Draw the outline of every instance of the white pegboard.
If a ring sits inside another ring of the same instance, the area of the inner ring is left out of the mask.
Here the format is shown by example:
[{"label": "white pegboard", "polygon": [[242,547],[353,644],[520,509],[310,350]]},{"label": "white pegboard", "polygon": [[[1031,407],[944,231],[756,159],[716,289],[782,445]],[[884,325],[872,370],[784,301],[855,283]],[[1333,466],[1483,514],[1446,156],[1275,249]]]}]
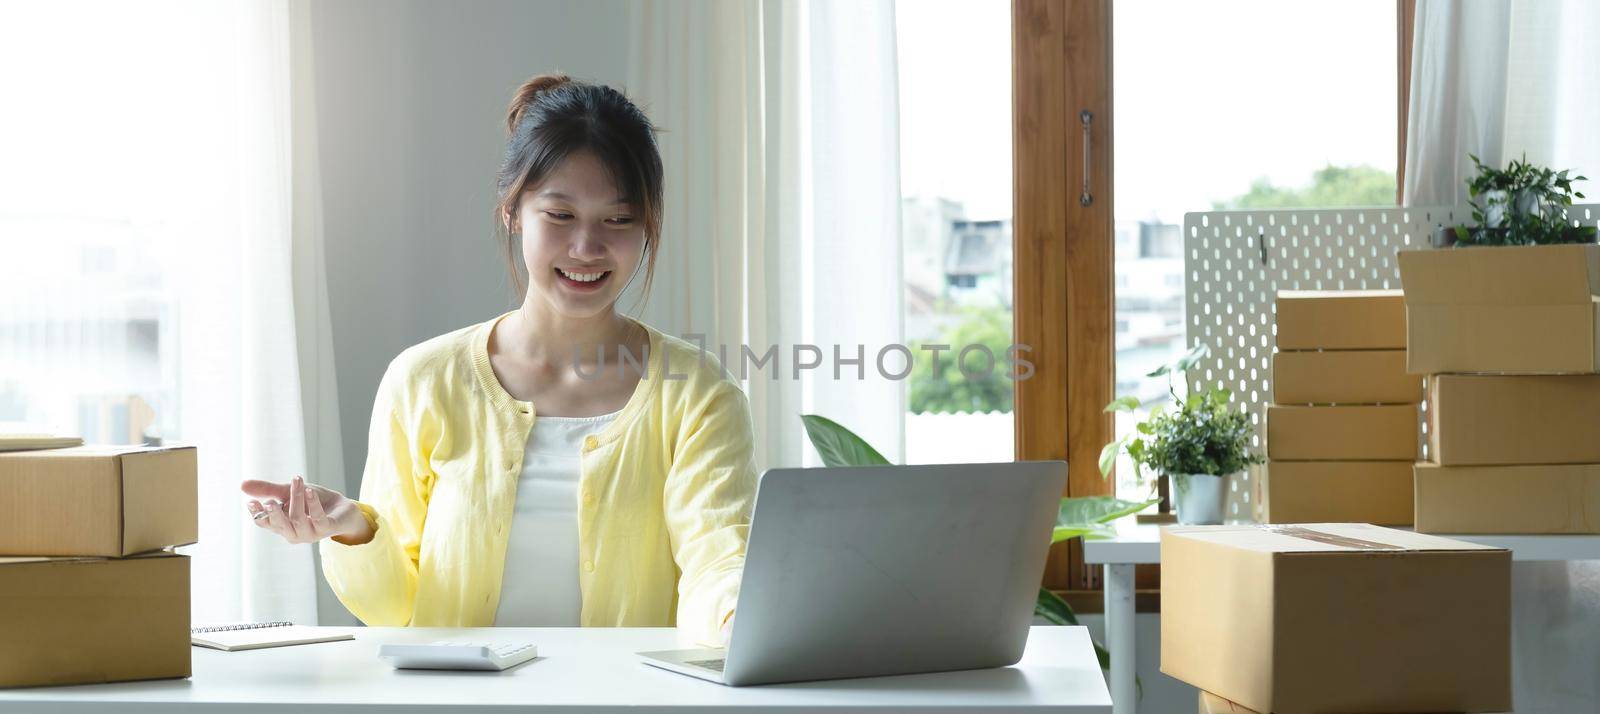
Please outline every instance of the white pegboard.
[{"label": "white pegboard", "polygon": [[[1203,212],[1184,215],[1184,241],[1187,345],[1206,342],[1211,355],[1186,375],[1190,390],[1221,386],[1230,390],[1248,412],[1255,430],[1253,449],[1265,453],[1265,408],[1271,398],[1271,357],[1275,350],[1275,296],[1279,290],[1349,290],[1401,288],[1395,252],[1402,249],[1427,248],[1436,228],[1471,222],[1471,208],[1463,207],[1385,207],[1338,209]],[[1229,519],[1251,520],[1258,468],[1233,479],[1228,508]],[[1600,204],[1583,204],[1568,209],[1574,225],[1595,226],[1600,216]]]}]

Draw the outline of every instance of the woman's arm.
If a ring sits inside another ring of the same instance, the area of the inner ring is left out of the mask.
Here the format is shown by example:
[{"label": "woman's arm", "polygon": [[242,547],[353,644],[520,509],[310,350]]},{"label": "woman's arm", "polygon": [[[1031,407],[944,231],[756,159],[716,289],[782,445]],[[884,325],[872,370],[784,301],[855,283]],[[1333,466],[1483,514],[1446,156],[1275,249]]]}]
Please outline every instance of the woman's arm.
[{"label": "woman's arm", "polygon": [[756,487],[752,420],[746,396],[733,382],[718,382],[703,403],[692,406],[679,433],[664,488],[665,515],[675,560],[681,573],[678,585],[677,627],[690,633],[697,642],[711,644],[720,643],[719,629],[735,608]]},{"label": "woman's arm", "polygon": [[321,541],[320,546],[324,573],[333,591],[349,610],[368,626],[404,626],[411,623],[416,588],[422,529],[433,482],[426,457],[417,446],[418,416],[409,412],[404,375],[392,362],[379,385],[370,424],[368,451],[358,505],[374,531],[367,541],[339,538]]}]

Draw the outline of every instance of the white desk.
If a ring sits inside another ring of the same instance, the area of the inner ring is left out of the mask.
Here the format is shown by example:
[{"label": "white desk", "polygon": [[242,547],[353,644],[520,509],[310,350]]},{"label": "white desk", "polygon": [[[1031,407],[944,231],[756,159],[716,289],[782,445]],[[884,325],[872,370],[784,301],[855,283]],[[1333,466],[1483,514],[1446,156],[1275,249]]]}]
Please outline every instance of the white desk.
[{"label": "white desk", "polygon": [[[1128,524],[1119,526],[1115,538],[1084,541],[1084,559],[1087,564],[1104,564],[1104,617],[1107,645],[1111,653],[1111,690],[1115,714],[1134,714],[1137,710],[1135,659],[1135,620],[1134,585],[1135,565],[1160,563],[1160,526]],[[1553,561],[1600,560],[1600,535],[1447,535],[1442,536],[1511,550],[1513,561]]]},{"label": "white desk", "polygon": [[[357,640],[230,653],[195,647],[192,678],[64,687],[0,690],[0,711],[37,712],[350,712],[357,713],[518,711],[604,713],[714,710],[720,714],[758,713],[777,706],[788,712],[912,712],[937,708],[944,712],[987,712],[1023,708],[1042,712],[1110,714],[1110,697],[1083,627],[1033,627],[1022,662],[1009,668],[735,688],[722,686],[640,664],[634,652],[679,647],[672,629],[516,629],[330,628],[353,632]],[[468,638],[475,641],[532,641],[539,647],[540,658],[503,672],[395,671],[375,657],[379,644]]]}]

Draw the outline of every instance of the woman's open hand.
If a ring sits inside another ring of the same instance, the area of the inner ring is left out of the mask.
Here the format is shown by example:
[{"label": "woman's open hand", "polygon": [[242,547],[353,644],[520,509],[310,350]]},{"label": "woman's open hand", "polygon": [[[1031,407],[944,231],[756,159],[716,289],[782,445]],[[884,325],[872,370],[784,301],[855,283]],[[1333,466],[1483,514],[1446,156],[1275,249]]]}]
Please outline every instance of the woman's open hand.
[{"label": "woman's open hand", "polygon": [[337,535],[349,543],[364,543],[372,538],[371,528],[355,502],[336,491],[320,486],[306,484],[298,475],[290,483],[256,480],[244,480],[240,488],[253,499],[246,506],[257,525],[278,534],[290,543],[309,543]]}]

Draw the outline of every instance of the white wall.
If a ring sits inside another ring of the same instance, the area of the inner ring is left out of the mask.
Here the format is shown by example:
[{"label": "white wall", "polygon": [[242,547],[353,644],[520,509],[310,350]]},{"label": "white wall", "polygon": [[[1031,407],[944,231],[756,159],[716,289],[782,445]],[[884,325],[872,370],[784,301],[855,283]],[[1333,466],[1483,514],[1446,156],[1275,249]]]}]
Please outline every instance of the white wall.
[{"label": "white wall", "polygon": [[[298,86],[295,93],[313,102],[322,197],[322,224],[345,487],[352,494],[358,490],[371,405],[382,371],[397,352],[424,339],[492,317],[513,305],[505,266],[493,234],[494,179],[504,145],[503,115],[512,92],[530,75],[557,70],[585,79],[621,87],[629,59],[625,0],[591,0],[584,2],[483,0],[468,4],[417,0],[345,0],[297,4],[297,28],[309,27],[309,66],[310,86]],[[324,588],[322,613],[324,624],[354,622]],[[311,474],[319,483],[338,483],[333,474]]]}]

